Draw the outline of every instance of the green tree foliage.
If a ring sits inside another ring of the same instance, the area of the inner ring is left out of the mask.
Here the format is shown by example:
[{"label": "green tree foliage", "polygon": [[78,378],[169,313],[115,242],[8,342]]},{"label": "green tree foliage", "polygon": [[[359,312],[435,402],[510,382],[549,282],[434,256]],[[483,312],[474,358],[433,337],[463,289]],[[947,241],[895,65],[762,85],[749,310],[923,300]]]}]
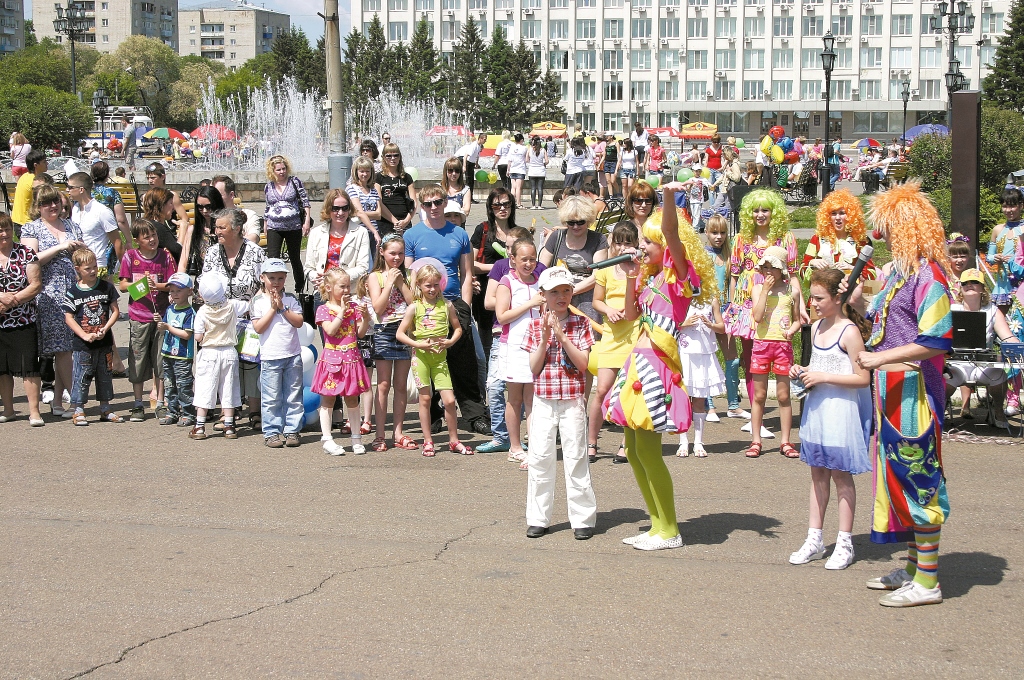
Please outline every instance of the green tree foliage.
[{"label": "green tree foliage", "polygon": [[485,47],[478,25],[471,14],[463,26],[459,41],[453,45],[453,54],[454,62],[449,72],[444,74],[443,79],[449,79],[453,82],[447,102],[450,109],[465,112],[470,118],[471,125],[475,130],[485,127],[483,121],[484,117],[483,102],[487,92],[488,84],[483,71],[483,58]]},{"label": "green tree foliage", "polygon": [[38,40],[34,28],[34,22],[30,19],[24,20],[24,47],[27,48],[32,47],[38,44]]},{"label": "green tree foliage", "polygon": [[983,91],[986,99],[1005,109],[1011,109],[1019,113],[1024,112],[1024,3],[1018,0],[1012,4],[1004,33],[999,40],[991,70],[983,82]]},{"label": "green tree foliage", "polygon": [[1004,186],[1006,177],[1009,172],[1024,168],[1024,119],[1019,112],[998,108],[994,106],[985,106],[982,111],[981,155],[981,175],[982,185],[997,191]]},{"label": "green tree foliage", "polygon": [[565,110],[560,106],[561,96],[561,80],[555,71],[549,69],[545,73],[540,83],[537,94],[536,120],[530,122],[549,121],[560,121],[565,114]]},{"label": "green tree foliage", "polygon": [[91,107],[81,104],[76,97],[68,92],[61,92],[51,87],[35,85],[2,85],[0,89],[0,129],[21,131],[36,148],[50,148],[60,145],[73,149],[93,126],[93,115]]},{"label": "green tree foliage", "polygon": [[379,96],[383,86],[397,84],[383,81],[386,58],[386,53],[388,48],[383,27],[378,15],[375,14],[369,26],[368,33],[362,40],[360,50],[355,62],[354,79],[358,96],[371,99]]},{"label": "green tree foliage", "polygon": [[[978,240],[980,244],[985,244],[989,239],[993,228],[1006,221],[1002,213],[999,195],[995,191],[983,186],[980,190]],[[930,192],[929,196],[936,208],[947,230],[950,228],[952,208],[952,190],[947,187]]]},{"label": "green tree foliage", "polygon": [[187,132],[195,128],[197,123],[197,109],[202,97],[202,88],[207,87],[215,78],[223,73],[225,69],[221,64],[201,58],[197,60],[184,61],[181,67],[179,79],[172,83],[168,108],[169,117],[167,121],[168,126]]},{"label": "green tree foliage", "polygon": [[437,81],[440,73],[440,62],[438,53],[429,34],[428,22],[424,17],[417,23],[409,46],[408,65],[403,82],[403,92],[410,100],[427,102],[435,100],[438,93]]},{"label": "green tree foliage", "polygon": [[171,86],[179,79],[181,72],[181,61],[173,49],[157,40],[137,35],[133,35],[124,40],[113,53],[102,55],[96,63],[95,74],[114,74],[128,72],[138,81],[138,89],[145,105],[152,109],[156,124],[165,123],[170,118]]},{"label": "green tree foliage", "polygon": [[910,176],[920,178],[922,183],[922,189],[929,192],[939,189],[948,189],[951,182],[950,170],[952,153],[951,138],[947,135],[926,134],[916,137],[913,141],[910,156]]},{"label": "green tree foliage", "polygon": [[[67,92],[71,92],[71,64],[69,52],[60,45],[48,38],[43,41],[10,54],[3,59],[3,67],[0,71],[0,84],[25,85],[35,85],[44,86]],[[82,76],[80,72],[78,76],[81,82]]]},{"label": "green tree foliage", "polygon": [[90,101],[95,90],[102,86],[105,90],[112,106],[139,106],[143,104],[138,82],[132,75],[124,72],[114,73],[105,72],[92,74],[80,87],[83,93],[83,101]]},{"label": "green tree foliage", "polygon": [[271,75],[274,82],[278,83],[287,78],[293,78],[301,90],[306,91],[318,89],[324,85],[323,75],[325,60],[317,61],[317,52],[312,49],[305,34],[301,29],[293,27],[290,31],[277,37],[274,41],[271,53],[273,55]]},{"label": "green tree foliage", "polygon": [[502,25],[495,25],[490,42],[483,55],[482,65],[487,84],[487,89],[482,102],[484,120],[496,129],[512,129],[521,115],[516,110],[519,103],[517,88],[519,84],[516,69],[519,65],[515,51],[506,39]]}]

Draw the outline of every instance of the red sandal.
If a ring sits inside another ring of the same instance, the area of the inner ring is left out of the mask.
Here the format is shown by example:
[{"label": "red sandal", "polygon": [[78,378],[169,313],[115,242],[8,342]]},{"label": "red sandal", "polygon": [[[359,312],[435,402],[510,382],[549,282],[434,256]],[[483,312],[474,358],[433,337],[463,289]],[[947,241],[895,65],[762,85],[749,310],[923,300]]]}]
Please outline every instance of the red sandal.
[{"label": "red sandal", "polygon": [[435,451],[433,442],[425,442],[423,445],[422,455],[425,457],[435,457]]},{"label": "red sandal", "polygon": [[753,442],[748,448],[745,453],[746,457],[751,458],[758,458],[761,454],[762,448],[762,444],[759,442]]},{"label": "red sandal", "polygon": [[375,452],[386,452],[388,448],[385,438],[379,437],[375,438],[371,444],[371,450]]},{"label": "red sandal", "polygon": [[791,459],[796,459],[800,457],[798,450],[789,442],[786,442],[781,445],[780,449],[780,453],[784,456]]},{"label": "red sandal", "polygon": [[416,442],[409,437],[404,435],[395,441],[393,445],[397,448],[405,450],[415,450],[419,449],[419,445],[415,443]]},{"label": "red sandal", "polygon": [[451,442],[450,440],[449,444],[449,448],[451,452],[462,455],[474,455],[473,449],[458,441]]}]

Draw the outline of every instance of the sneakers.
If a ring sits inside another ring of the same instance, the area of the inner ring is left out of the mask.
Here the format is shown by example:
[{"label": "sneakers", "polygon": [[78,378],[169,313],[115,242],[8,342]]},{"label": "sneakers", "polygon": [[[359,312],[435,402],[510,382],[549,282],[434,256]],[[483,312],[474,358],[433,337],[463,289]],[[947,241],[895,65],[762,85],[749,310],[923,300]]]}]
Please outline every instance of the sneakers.
[{"label": "sneakers", "polygon": [[[774,434],[764,426],[762,424],[761,429],[761,437],[770,439],[775,438]],[[751,423],[748,421],[745,425],[741,427],[741,432],[745,432],[747,433],[751,432]]]},{"label": "sneakers", "polygon": [[357,444],[353,444],[352,447],[353,453],[357,455],[361,455],[366,453],[366,447],[361,443]]},{"label": "sneakers", "polygon": [[720,422],[720,418],[717,414],[717,412],[711,411],[706,414],[706,422],[715,423]]},{"label": "sneakers", "polygon": [[837,542],[836,546],[825,564],[825,569],[830,570],[841,570],[846,568],[852,564],[854,560],[854,552],[852,543],[841,542]]},{"label": "sneakers", "polygon": [[298,433],[288,433],[284,435],[283,440],[285,446],[290,447],[299,447],[301,443]]},{"label": "sneakers", "polygon": [[789,558],[790,564],[797,565],[807,564],[811,561],[821,559],[825,553],[825,548],[823,544],[814,542],[811,538],[807,538],[800,549],[792,553]]},{"label": "sneakers", "polygon": [[280,435],[274,434],[265,439],[265,446],[276,449],[283,448],[285,445],[285,441]]},{"label": "sneakers", "polygon": [[752,417],[749,412],[741,408],[727,410],[727,418],[744,418],[748,420]]},{"label": "sneakers", "polygon": [[681,536],[677,534],[676,536],[666,539],[658,535],[649,536],[636,540],[633,544],[633,548],[638,550],[651,551],[670,549],[682,547],[682,543]]},{"label": "sneakers", "polygon": [[169,414],[159,417],[159,425],[174,425],[178,423],[179,417]]},{"label": "sneakers", "polygon": [[622,539],[622,543],[628,545],[633,545],[639,540],[648,538],[650,535],[647,531],[633,536]]},{"label": "sneakers", "polygon": [[1020,403],[1019,396],[1016,390],[1010,390],[1007,395],[1007,403],[1004,411],[1006,416],[1012,416],[1017,415],[1020,411]]},{"label": "sneakers", "polygon": [[130,422],[143,422],[145,419],[145,412],[143,406],[136,406],[131,408],[129,412],[129,418]]},{"label": "sneakers", "polygon": [[895,591],[882,596],[879,601],[882,606],[891,607],[910,607],[931,604],[937,604],[942,602],[942,594],[939,586],[929,589],[911,580]]},{"label": "sneakers", "polygon": [[344,447],[338,444],[332,439],[322,439],[322,447],[327,454],[334,456],[340,456],[345,455]]},{"label": "sneakers", "polygon": [[887,575],[871,579],[866,582],[867,589],[882,590],[896,590],[908,583],[912,582],[912,578],[904,568],[900,567],[895,569]]}]

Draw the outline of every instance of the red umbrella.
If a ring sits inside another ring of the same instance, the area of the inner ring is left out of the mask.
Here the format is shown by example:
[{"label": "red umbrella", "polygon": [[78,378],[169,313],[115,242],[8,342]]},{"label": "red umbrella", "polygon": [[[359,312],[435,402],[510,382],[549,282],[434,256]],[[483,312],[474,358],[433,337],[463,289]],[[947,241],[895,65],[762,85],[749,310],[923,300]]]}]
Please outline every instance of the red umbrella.
[{"label": "red umbrella", "polygon": [[237,133],[233,130],[225,126],[217,124],[209,124],[200,127],[192,131],[190,135],[193,138],[223,140],[233,140],[237,138]]}]

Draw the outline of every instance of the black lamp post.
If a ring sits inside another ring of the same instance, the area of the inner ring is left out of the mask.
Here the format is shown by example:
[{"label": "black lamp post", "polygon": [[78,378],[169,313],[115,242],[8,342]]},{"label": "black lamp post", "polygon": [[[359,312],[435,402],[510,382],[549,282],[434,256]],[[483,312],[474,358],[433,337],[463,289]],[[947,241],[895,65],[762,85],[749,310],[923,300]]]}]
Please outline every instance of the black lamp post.
[{"label": "black lamp post", "polygon": [[834,50],[835,38],[830,29],[823,38],[824,49],[820,55],[825,76],[825,133],[824,156],[822,168],[824,179],[822,183],[822,201],[826,198],[831,188],[831,161],[833,157],[830,141],[830,108],[831,94],[830,90],[832,73],[834,69],[837,54]]},{"label": "black lamp post", "polygon": [[105,138],[104,115],[106,112],[110,101],[104,88],[101,86],[96,89],[92,98],[92,104],[100,118],[101,142],[101,148],[106,149]]},{"label": "black lamp post", "polygon": [[[974,32],[975,16],[967,13],[970,9],[968,2],[961,0],[955,3],[943,1],[937,3],[938,16],[932,16],[930,20],[930,27],[933,32],[949,33],[949,71],[945,74],[945,78],[949,101],[947,112],[947,122],[951,128],[952,108],[952,94],[965,88],[966,78],[959,70],[960,62],[955,56],[957,34]],[[947,19],[944,27],[942,19]]]},{"label": "black lamp post", "polygon": [[907,116],[907,110],[910,97],[910,82],[908,78],[903,81],[902,86],[901,95],[903,103],[903,127],[902,146],[904,150],[906,146]]},{"label": "black lamp post", "polygon": [[54,29],[56,33],[67,36],[70,43],[72,78],[72,87],[74,94],[78,96],[75,59],[75,44],[90,26],[90,20],[86,18],[83,4],[69,1],[65,9],[58,2],[54,5],[57,17],[53,22]]}]

